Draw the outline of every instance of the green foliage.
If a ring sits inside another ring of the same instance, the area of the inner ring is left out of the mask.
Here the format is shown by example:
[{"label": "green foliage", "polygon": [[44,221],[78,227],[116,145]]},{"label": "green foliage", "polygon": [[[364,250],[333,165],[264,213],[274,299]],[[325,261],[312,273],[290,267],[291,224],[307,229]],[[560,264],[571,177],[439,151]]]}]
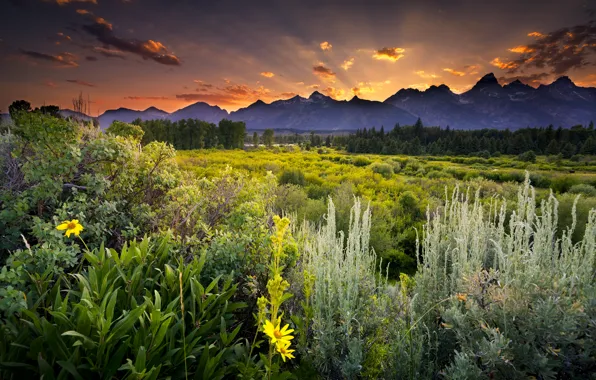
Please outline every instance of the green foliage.
[{"label": "green foliage", "polygon": [[106,129],[106,132],[115,136],[129,137],[135,140],[141,140],[144,134],[143,130],[140,126],[119,121],[113,121],[111,125]]},{"label": "green foliage", "polygon": [[265,130],[263,133],[263,141],[266,146],[270,148],[271,148],[274,142],[274,133],[273,129],[265,129]]},{"label": "green foliage", "polygon": [[280,174],[279,179],[279,184],[282,185],[288,184],[292,184],[300,186],[304,186],[306,183],[305,177],[303,172],[299,170],[295,169],[288,169],[290,170],[285,170]]},{"label": "green foliage", "polygon": [[168,377],[222,378],[235,370],[231,364],[235,356],[236,337],[240,329],[233,318],[234,311],[245,306],[241,303],[230,302],[236,288],[227,281],[221,285],[218,277],[205,287],[199,280],[205,260],[205,255],[184,265],[173,256],[167,238],[153,243],[147,238],[140,242],[124,246],[120,252],[102,247],[95,251],[85,253],[86,269],[69,278],[63,277],[34,303],[29,301],[27,310],[18,317],[11,317],[0,333],[0,372],[5,379],[34,376],[48,378],[143,378],[152,379]]},{"label": "green foliage", "polygon": [[372,171],[376,173],[381,174],[383,177],[388,179],[392,177],[393,173],[393,166],[387,163],[380,163],[374,162],[371,166]]},{"label": "green foliage", "polygon": [[518,155],[517,159],[521,161],[528,162],[532,162],[532,163],[536,162],[536,154],[532,151],[530,150]]},{"label": "green foliage", "polygon": [[[594,326],[589,321],[596,316],[593,302],[589,301],[594,295],[593,273],[596,263],[596,209],[591,210],[585,230],[579,242],[574,243],[575,217],[572,224],[563,230],[559,239],[555,233],[557,228],[558,202],[552,194],[541,202],[537,210],[534,190],[527,182],[519,189],[517,207],[512,213],[508,212],[505,203],[494,199],[487,208],[481,206],[478,192],[473,200],[455,190],[438,217],[429,217],[425,230],[421,259],[416,277],[416,309],[427,327],[438,338],[430,342],[429,350],[436,353],[434,358],[449,376],[465,378],[521,378],[531,376],[542,378],[559,376],[581,378],[594,370],[596,345],[580,338],[594,333]],[[438,317],[442,322],[438,327],[435,321]]]}]

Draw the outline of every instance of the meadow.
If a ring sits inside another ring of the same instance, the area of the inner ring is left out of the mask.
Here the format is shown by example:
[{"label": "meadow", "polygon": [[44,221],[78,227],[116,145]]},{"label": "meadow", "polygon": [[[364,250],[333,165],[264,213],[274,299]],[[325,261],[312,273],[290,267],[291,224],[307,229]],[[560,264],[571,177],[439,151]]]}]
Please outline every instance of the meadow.
[{"label": "meadow", "polygon": [[[504,155],[496,157],[349,154],[340,149],[292,145],[230,150],[218,149],[179,151],[165,141],[142,141],[145,131],[138,125],[116,122],[103,132],[91,125],[34,110],[14,112],[13,123],[1,129],[0,151],[0,378],[89,379],[306,379],[559,379],[594,379],[596,362],[596,165],[593,157],[539,156],[531,162]],[[231,148],[240,140],[229,138]]]}]

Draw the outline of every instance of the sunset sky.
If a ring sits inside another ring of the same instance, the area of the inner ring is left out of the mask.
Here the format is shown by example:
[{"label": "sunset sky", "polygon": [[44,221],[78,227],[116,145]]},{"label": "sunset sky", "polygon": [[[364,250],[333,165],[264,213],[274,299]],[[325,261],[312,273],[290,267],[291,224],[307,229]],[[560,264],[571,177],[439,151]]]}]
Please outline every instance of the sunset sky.
[{"label": "sunset sky", "polygon": [[7,112],[8,106],[14,99],[27,99],[35,106],[46,103],[72,109],[71,100],[81,92],[92,99],[93,117],[107,109],[122,107],[142,110],[152,105],[169,112],[200,100],[230,111],[249,105],[258,99],[268,102],[298,95],[307,97],[314,89],[337,99],[350,99],[356,94],[362,98],[382,101],[400,89],[409,87],[423,89],[433,84],[447,84],[455,93],[467,90],[484,74],[492,71],[503,84],[517,78],[535,87],[565,74],[579,85],[596,87],[596,2],[587,0],[543,1],[486,1],[470,0],[448,1],[361,1],[285,0],[281,1],[115,0],[1,0],[0,12],[0,112]]}]

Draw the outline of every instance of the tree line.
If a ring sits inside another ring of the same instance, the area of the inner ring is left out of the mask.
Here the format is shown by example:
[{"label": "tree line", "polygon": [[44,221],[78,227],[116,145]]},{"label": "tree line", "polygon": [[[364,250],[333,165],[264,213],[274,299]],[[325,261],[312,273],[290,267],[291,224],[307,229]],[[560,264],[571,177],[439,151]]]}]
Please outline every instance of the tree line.
[{"label": "tree line", "polygon": [[568,129],[560,128],[555,128],[551,125],[539,128],[526,128],[513,131],[507,130],[486,129],[478,130],[453,130],[448,127],[444,129],[437,127],[424,127],[422,122],[419,118],[413,126],[403,126],[397,125],[390,132],[385,132],[383,127],[378,130],[374,127],[370,129],[361,129],[348,136],[345,141],[345,149],[352,153],[403,154],[412,155],[467,155],[488,156],[502,154],[518,155],[528,151],[546,155],[561,155],[566,158],[579,154],[596,155],[596,132],[592,121],[587,128],[581,125],[574,126]]},{"label": "tree line", "polygon": [[144,132],[142,143],[145,144],[155,141],[161,141],[169,143],[177,149],[186,150],[216,148],[230,149],[243,148],[246,135],[246,126],[244,122],[239,122],[223,119],[216,125],[216,124],[196,119],[185,119],[173,122],[169,120],[160,119],[143,121],[139,119],[135,119],[132,123],[141,127]]}]

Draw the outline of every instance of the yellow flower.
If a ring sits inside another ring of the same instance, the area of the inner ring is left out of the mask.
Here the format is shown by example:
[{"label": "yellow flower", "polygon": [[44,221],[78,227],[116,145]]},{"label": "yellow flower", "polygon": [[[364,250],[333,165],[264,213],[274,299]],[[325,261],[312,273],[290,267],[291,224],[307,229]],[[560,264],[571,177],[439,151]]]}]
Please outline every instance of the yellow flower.
[{"label": "yellow flower", "polygon": [[277,350],[280,354],[284,362],[285,362],[286,358],[291,359],[295,358],[294,357],[292,353],[296,350],[293,350],[289,349],[290,345],[289,341],[288,343],[284,344],[277,344]]},{"label": "yellow flower", "polygon": [[65,234],[68,238],[72,234],[79,236],[81,231],[83,230],[83,226],[80,224],[78,220],[74,219],[70,221],[65,221],[56,227],[57,230],[66,230]]},{"label": "yellow flower", "polygon": [[456,295],[458,300],[462,302],[465,302],[467,299],[467,295],[464,293],[457,293],[457,295]]},{"label": "yellow flower", "polygon": [[279,322],[276,326],[267,319],[263,328],[264,333],[271,338],[271,344],[279,343],[280,344],[290,344],[290,340],[295,338],[289,334],[295,330],[291,329],[288,329],[289,325],[287,323],[280,331],[280,327]]}]

